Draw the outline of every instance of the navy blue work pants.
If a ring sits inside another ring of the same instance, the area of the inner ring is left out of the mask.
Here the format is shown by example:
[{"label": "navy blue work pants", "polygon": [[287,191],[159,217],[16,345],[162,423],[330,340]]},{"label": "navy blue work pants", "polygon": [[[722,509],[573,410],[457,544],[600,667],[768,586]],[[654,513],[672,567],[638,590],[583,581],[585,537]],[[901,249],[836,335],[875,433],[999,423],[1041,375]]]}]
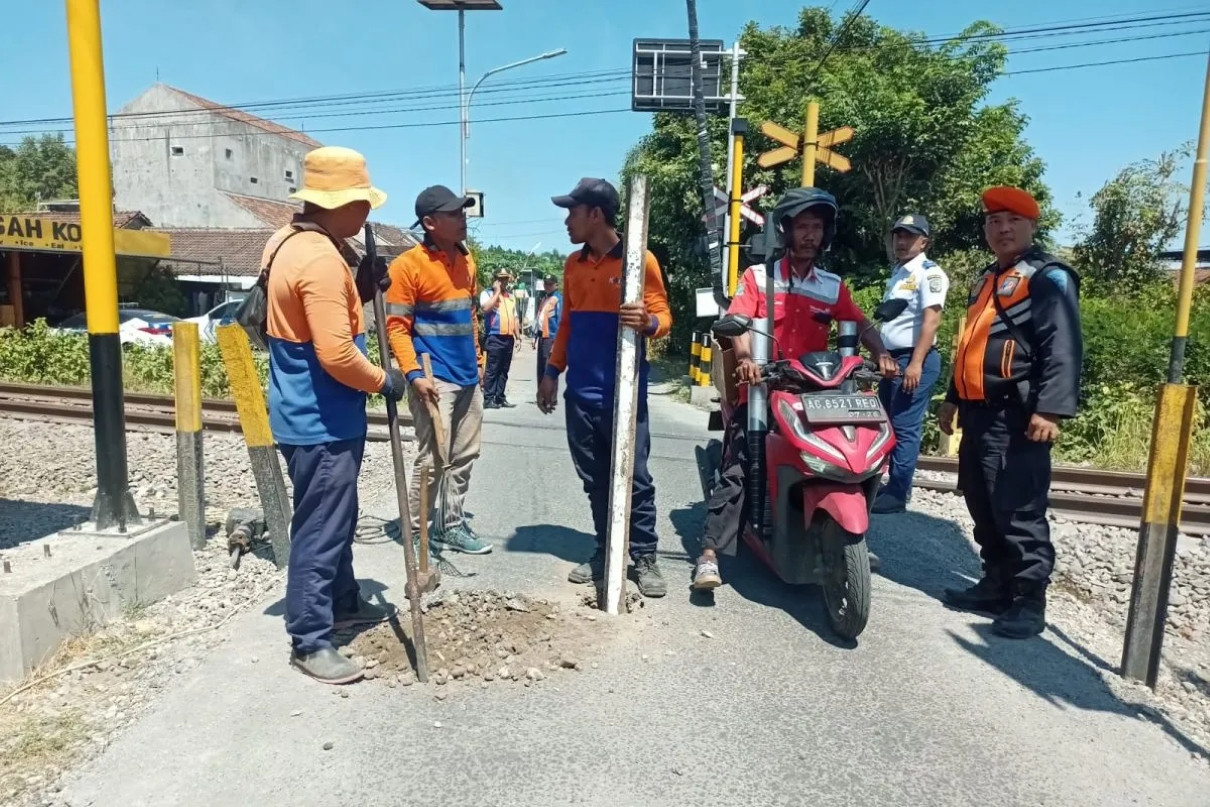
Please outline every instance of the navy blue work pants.
[{"label": "navy blue work pants", "polygon": [[501,403],[505,398],[508,375],[514,354],[515,338],[510,335],[489,334],[486,341],[487,358],[485,372],[484,395],[485,403]]},{"label": "navy blue work pants", "polygon": [[554,335],[549,337],[539,337],[537,348],[537,381],[540,383],[545,373],[549,358],[552,351],[555,339]]},{"label": "navy blue work pants", "polygon": [[[607,537],[613,429],[613,406],[607,404],[595,406],[587,405],[568,396],[565,400],[567,437],[573,462],[589,499],[598,547],[603,551]],[[649,419],[646,406],[640,404],[636,420],[629,548],[632,558],[656,553],[658,541],[656,531],[655,489],[647,465],[650,449]]]},{"label": "navy blue work pants", "polygon": [[907,392],[902,389],[902,375],[911,360],[910,352],[896,358],[900,369],[900,375],[892,379],[885,379],[880,383],[879,392],[880,398],[890,418],[896,441],[890,460],[889,479],[883,491],[899,500],[906,500],[911,489],[919,455],[924,421],[933,389],[939,377],[941,364],[939,352],[934,348],[926,354],[919,383],[915,391]]},{"label": "navy blue work pants", "polygon": [[291,543],[287,577],[285,622],[295,650],[304,656],[330,646],[334,614],[356,611],[359,589],[353,570],[353,542],[359,510],[357,483],[365,446],[364,437],[359,439],[304,446],[280,445],[293,486],[294,509],[291,528]]}]

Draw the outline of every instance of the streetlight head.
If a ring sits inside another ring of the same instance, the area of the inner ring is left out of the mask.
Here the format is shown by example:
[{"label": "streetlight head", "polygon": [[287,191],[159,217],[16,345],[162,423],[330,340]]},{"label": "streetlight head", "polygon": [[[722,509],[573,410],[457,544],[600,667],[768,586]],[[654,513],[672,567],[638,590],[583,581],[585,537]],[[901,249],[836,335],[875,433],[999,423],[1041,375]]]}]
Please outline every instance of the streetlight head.
[{"label": "streetlight head", "polygon": [[548,59],[557,57],[566,54],[567,50],[565,48],[561,48],[556,50],[547,52],[543,54],[540,58],[544,59]]},{"label": "streetlight head", "polygon": [[496,0],[417,0],[422,6],[435,11],[461,11],[502,10],[500,3]]}]

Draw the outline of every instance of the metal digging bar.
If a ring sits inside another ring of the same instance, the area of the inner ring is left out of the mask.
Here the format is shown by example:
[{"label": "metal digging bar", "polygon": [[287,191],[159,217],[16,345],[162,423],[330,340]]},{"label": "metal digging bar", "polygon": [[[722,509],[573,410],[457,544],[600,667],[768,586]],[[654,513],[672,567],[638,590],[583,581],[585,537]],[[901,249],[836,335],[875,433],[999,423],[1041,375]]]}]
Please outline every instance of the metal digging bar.
[{"label": "metal digging bar", "polygon": [[[408,493],[402,444],[399,427],[397,402],[388,396],[386,400],[388,428],[390,439],[399,513],[399,525],[405,557],[406,583],[406,595],[409,601],[413,628],[413,640],[417,669],[417,679],[422,683],[428,683],[428,664],[421,601],[422,594],[428,587],[427,580],[422,580],[411,535]],[[376,287],[373,303],[377,336],[381,364],[385,369],[391,367],[391,355],[387,338],[385,306],[381,289]],[[376,247],[371,227],[368,221],[365,226],[365,247],[367,256],[372,263],[376,258]]]}]

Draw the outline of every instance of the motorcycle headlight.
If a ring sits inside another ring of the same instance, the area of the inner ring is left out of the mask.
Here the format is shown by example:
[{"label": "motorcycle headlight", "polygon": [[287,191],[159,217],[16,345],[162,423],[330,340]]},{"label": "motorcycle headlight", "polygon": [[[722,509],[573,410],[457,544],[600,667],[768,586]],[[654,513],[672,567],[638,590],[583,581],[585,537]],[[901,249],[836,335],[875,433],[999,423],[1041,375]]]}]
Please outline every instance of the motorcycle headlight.
[{"label": "motorcycle headlight", "polygon": [[891,435],[891,430],[888,422],[881,423],[879,434],[875,439],[868,450],[866,458],[868,460],[874,456],[888,441]]},{"label": "motorcycle headlight", "polygon": [[779,412],[784,420],[790,427],[797,438],[802,441],[809,443],[811,436],[805,427],[802,416],[795,408],[784,399],[778,399],[777,405]]}]

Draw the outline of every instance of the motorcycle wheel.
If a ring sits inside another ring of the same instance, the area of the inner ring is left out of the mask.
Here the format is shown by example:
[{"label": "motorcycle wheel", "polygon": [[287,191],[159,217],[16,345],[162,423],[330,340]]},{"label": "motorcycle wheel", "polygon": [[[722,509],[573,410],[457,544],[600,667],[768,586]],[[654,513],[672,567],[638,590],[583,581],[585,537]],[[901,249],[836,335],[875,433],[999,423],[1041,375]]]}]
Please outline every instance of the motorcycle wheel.
[{"label": "motorcycle wheel", "polygon": [[868,622],[871,598],[871,573],[867,543],[863,535],[859,540],[834,522],[829,521],[821,536],[824,570],[823,597],[831,627],[841,637],[852,640],[861,634]]}]

